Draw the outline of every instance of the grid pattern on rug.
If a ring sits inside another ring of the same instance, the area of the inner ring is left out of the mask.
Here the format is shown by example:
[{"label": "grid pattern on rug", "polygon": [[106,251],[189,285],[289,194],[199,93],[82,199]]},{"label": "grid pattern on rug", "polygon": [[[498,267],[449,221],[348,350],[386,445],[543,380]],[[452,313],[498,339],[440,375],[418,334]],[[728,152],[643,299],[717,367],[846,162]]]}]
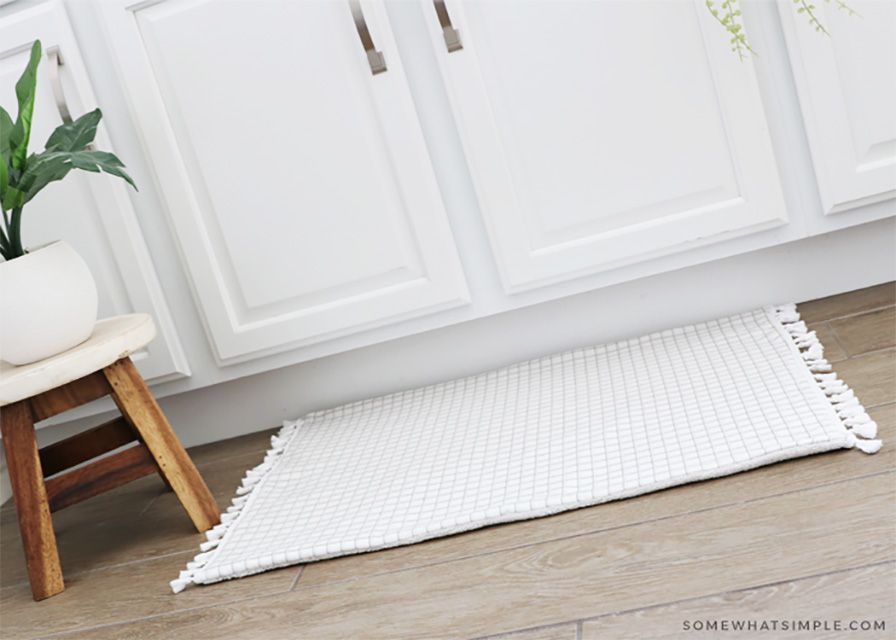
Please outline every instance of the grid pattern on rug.
[{"label": "grid pattern on rug", "polygon": [[305,416],[276,463],[256,488],[208,562],[194,575],[195,582],[210,582],[278,566],[397,545],[495,523],[534,517],[745,469],[777,460],[846,446],[846,430],[780,325],[763,310],[606,345],[579,349],[440,384],[358,402]]}]

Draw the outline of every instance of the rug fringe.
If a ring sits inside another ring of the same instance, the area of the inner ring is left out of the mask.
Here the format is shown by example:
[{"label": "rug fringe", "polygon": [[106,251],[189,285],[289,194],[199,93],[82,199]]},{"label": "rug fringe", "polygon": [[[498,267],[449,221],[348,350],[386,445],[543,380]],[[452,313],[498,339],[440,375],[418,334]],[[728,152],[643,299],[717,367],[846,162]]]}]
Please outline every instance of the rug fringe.
[{"label": "rug fringe", "polygon": [[298,429],[302,421],[285,421],[279,432],[271,438],[271,445],[260,464],[246,472],[231,504],[221,516],[221,523],[204,532],[208,540],[200,545],[200,551],[179,575],[178,578],[168,582],[174,594],[178,593],[191,584],[197,583],[197,574],[212,558],[227,530],[238,520],[254,489],[271,470],[275,467],[287,445]]},{"label": "rug fringe", "polygon": [[865,410],[849,386],[832,371],[832,366],[824,357],[824,349],[815,331],[810,331],[800,316],[794,303],[772,307],[775,317],[789,334],[819,386],[825,394],[847,431],[847,444],[869,454],[873,454],[880,450],[882,443],[877,437],[877,425]]}]

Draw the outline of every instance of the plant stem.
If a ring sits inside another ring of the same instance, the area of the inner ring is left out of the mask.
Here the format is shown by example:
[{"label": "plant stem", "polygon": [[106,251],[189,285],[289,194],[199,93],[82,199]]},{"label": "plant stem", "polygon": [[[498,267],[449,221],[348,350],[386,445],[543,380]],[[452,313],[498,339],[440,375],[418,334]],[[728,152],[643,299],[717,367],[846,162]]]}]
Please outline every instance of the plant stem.
[{"label": "plant stem", "polygon": [[798,10],[799,13],[806,13],[810,23],[815,29],[817,31],[829,36],[829,33],[814,13],[814,5],[810,5],[806,0],[798,0],[800,7]]},{"label": "plant stem", "polygon": [[9,251],[9,242],[6,234],[4,229],[0,229],[0,254],[7,260],[7,255]]},{"label": "plant stem", "polygon": [[11,258],[23,256],[25,252],[22,246],[21,237],[21,223],[22,207],[13,208],[10,223],[8,228],[9,238],[9,246]]}]

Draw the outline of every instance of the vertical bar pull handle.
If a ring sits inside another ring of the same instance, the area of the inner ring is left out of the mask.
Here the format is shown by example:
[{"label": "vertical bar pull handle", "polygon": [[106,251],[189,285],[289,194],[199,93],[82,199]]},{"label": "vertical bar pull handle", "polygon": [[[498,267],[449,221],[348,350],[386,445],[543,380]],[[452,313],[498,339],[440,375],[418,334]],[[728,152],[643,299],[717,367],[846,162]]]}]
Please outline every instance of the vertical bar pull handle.
[{"label": "vertical bar pull handle", "polygon": [[47,55],[50,61],[49,70],[50,81],[58,113],[63,123],[68,124],[73,121],[65,96],[60,76],[60,67],[64,65],[64,61],[58,48],[54,47],[47,50]]},{"label": "vertical bar pull handle", "polygon": [[[73,117],[66,98],[60,75],[60,69],[65,63],[61,53],[58,47],[54,46],[46,51],[50,63],[49,68],[49,77],[58,113],[61,119],[64,124],[69,124],[73,122]],[[89,150],[95,150],[96,148],[93,142],[85,147]]]},{"label": "vertical bar pull handle", "polygon": [[433,0],[434,7],[442,30],[447,49],[449,53],[463,49],[463,45],[460,38],[459,32],[453,27],[450,16],[445,5],[444,0]]},{"label": "vertical bar pull handle", "polygon": [[385,59],[382,53],[376,49],[366,22],[361,5],[359,0],[348,0],[348,2],[359,38],[366,54],[373,75],[387,71]]}]

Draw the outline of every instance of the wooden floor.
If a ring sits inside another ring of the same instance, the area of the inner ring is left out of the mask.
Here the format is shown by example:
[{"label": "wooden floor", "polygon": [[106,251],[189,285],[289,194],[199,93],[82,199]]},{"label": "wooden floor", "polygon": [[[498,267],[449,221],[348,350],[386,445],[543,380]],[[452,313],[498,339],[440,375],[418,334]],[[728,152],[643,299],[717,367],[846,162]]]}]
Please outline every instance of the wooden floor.
[{"label": "wooden floor", "polygon": [[[172,595],[167,584],[194,554],[201,539],[162,482],[153,476],[57,513],[54,517],[67,591],[38,604],[30,600],[13,507],[0,509],[0,636],[4,639],[41,637],[231,639],[359,638],[477,638],[498,636],[507,640],[559,640],[621,638],[896,638],[896,286],[890,284],[799,305],[804,318],[818,332],[837,371],[852,386],[879,425],[885,445],[877,455],[840,451],[791,461],[732,476],[536,520],[498,526],[415,545],[284,569]],[[227,504],[245,469],[258,463],[271,432],[266,432],[198,448],[191,452],[221,505]],[[741,634],[685,630],[703,620],[752,620],[885,621],[886,631]]]}]

